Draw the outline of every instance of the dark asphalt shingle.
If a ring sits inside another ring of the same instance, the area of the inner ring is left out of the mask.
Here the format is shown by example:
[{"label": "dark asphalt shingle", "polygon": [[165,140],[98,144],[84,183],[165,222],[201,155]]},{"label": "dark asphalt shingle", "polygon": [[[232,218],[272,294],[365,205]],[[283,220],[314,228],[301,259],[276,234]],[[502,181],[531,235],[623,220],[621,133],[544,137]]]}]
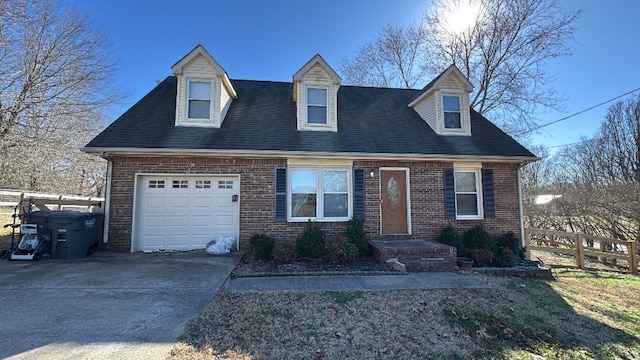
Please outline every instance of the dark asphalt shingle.
[{"label": "dark asphalt shingle", "polygon": [[293,83],[259,81],[231,80],[238,96],[231,105],[221,128],[174,127],[175,117],[176,77],[170,76],[90,142],[86,148],[112,148],[223,150],[244,150],[349,153],[363,153],[439,155],[533,157],[534,155],[475,111],[471,110],[472,136],[442,136],[435,133],[408,104],[422,91],[418,90],[341,86],[338,95],[338,132],[296,131],[296,105],[292,99]]}]

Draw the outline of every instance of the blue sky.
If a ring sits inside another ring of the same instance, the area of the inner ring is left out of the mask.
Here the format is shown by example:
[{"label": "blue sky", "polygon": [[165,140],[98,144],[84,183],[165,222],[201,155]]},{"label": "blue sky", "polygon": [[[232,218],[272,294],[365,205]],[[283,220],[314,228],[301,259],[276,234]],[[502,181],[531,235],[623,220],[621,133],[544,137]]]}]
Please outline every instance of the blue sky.
[{"label": "blue sky", "polygon": [[[202,44],[227,71],[232,79],[291,81],[293,74],[318,52],[336,69],[342,57],[349,57],[367,40],[375,38],[386,23],[409,24],[418,21],[430,4],[430,0],[325,0],[321,3],[296,0],[271,1],[261,0],[210,1],[122,0],[97,1],[85,0],[65,0],[91,17],[93,22],[108,33],[118,62],[118,81],[132,96],[112,114],[113,120],[150,91],[158,81],[172,74],[170,67],[198,44]],[[585,8],[576,30],[572,56],[549,62],[549,71],[556,77],[552,85],[567,98],[565,112],[551,112],[539,115],[541,123],[555,120],[640,87],[640,48],[636,43],[640,30],[636,15],[640,13],[640,2],[633,0],[604,1],[559,0],[566,9]],[[576,142],[583,136],[592,136],[606,113],[607,105],[545,128],[545,132],[533,138],[532,144],[543,144],[557,150],[559,145]]]}]

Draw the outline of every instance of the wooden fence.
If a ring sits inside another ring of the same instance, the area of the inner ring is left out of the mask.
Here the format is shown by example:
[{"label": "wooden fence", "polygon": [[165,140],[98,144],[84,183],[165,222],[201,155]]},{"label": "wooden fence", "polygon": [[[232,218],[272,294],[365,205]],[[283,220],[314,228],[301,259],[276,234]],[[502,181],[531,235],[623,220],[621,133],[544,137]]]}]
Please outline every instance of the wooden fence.
[{"label": "wooden fence", "polygon": [[617,260],[621,260],[627,263],[628,271],[634,274],[638,274],[638,243],[634,241],[625,241],[583,234],[563,232],[542,229],[526,228],[525,233],[527,256],[531,260],[531,251],[540,251],[574,256],[575,263],[579,268],[584,269],[590,267],[587,260],[605,264],[609,264],[614,261],[620,265]]},{"label": "wooden fence", "polygon": [[39,208],[44,207],[50,210],[75,210],[91,212],[101,211],[104,207],[104,198],[98,197],[87,197],[71,195],[52,194],[37,192],[29,192],[17,190],[4,190],[0,189],[0,208],[4,208],[6,212],[13,212],[13,208],[20,202],[27,199],[32,199],[34,204]]}]

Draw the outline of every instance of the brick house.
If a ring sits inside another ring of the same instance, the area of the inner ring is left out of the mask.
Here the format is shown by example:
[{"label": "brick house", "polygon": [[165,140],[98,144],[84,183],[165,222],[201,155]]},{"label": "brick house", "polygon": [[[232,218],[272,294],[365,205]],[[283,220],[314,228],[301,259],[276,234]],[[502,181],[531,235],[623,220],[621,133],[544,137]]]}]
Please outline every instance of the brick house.
[{"label": "brick house", "polygon": [[340,77],[318,54],[293,75],[293,82],[231,80],[217,61],[200,44],[172,67],[173,75],[168,77],[82,149],[109,160],[104,245],[112,250],[129,251],[203,248],[216,234],[238,236],[240,249],[248,249],[248,240],[254,233],[266,233],[283,242],[293,242],[309,220],[318,222],[328,235],[343,232],[350,217],[363,217],[370,239],[435,239],[443,227],[450,223],[461,231],[481,222],[489,232],[496,235],[510,230],[521,235],[522,215],[519,191],[519,167],[538,158],[468,106],[472,85],[455,66],[451,66],[421,90],[342,86]]}]

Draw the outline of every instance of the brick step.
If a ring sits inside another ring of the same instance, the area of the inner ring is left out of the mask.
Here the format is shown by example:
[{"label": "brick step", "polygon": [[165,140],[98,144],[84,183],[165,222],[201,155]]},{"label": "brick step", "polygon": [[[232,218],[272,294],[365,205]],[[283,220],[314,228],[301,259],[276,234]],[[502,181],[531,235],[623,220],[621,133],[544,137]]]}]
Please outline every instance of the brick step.
[{"label": "brick step", "polygon": [[[369,242],[373,248],[376,259],[380,262],[386,262],[395,269],[401,271],[419,272],[434,271],[453,271],[457,269],[456,252],[455,248],[440,243],[418,239],[411,239],[407,240],[374,240]],[[387,262],[395,259],[396,262]]]}]

